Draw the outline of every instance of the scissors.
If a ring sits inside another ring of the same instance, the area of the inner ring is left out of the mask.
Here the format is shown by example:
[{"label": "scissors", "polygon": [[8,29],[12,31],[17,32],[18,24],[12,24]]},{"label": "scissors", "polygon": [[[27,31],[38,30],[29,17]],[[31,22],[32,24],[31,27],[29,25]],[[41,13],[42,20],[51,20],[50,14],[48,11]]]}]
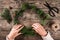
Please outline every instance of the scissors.
[{"label": "scissors", "polygon": [[55,13],[53,12],[59,13],[59,9],[56,7],[51,7],[46,1],[46,4],[43,4],[50,10],[48,11],[50,16],[55,17]]}]

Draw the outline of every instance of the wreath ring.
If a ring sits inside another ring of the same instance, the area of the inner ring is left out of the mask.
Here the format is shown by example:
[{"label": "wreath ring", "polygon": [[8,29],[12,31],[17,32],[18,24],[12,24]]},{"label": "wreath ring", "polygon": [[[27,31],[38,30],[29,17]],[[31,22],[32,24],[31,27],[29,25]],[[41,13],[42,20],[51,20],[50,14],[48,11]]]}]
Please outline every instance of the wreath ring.
[{"label": "wreath ring", "polygon": [[[42,21],[41,24],[44,25],[45,25],[45,20],[49,19],[49,15],[45,14],[42,10],[33,5],[31,5],[28,3],[23,3],[21,9],[20,9],[17,11],[15,11],[14,24],[19,24],[19,23],[18,17],[21,16],[22,17],[23,16],[23,12],[28,9],[31,9],[35,11],[40,17]],[[25,26],[21,31],[23,34],[24,35],[35,35],[34,29],[33,31],[32,28],[27,29]],[[10,17],[10,13],[8,9],[6,9],[4,13],[2,15],[3,18],[6,19],[9,24],[12,20],[11,15]],[[8,16],[8,17],[7,18],[7,16]]]}]

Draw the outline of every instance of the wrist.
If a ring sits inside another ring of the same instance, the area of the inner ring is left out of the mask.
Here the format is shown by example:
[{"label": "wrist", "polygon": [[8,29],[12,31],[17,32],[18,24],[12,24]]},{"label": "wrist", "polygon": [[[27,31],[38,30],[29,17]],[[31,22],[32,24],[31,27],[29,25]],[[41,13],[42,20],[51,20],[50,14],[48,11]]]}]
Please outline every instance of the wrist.
[{"label": "wrist", "polygon": [[48,32],[46,32],[42,35],[40,35],[44,37],[47,36]]},{"label": "wrist", "polygon": [[7,37],[9,40],[13,40],[15,39],[10,36],[12,35],[7,35]]}]

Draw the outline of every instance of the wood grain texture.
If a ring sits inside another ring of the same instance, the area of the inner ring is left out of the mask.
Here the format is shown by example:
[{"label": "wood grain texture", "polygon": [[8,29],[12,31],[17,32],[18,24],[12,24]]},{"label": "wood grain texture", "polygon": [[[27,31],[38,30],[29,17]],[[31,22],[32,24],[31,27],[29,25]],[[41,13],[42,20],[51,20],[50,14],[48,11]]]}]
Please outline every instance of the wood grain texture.
[{"label": "wood grain texture", "polygon": [[[60,0],[0,0],[0,15],[1,15],[2,12],[2,13],[4,8],[8,8],[9,9],[10,7],[12,7],[12,9],[10,9],[11,15],[12,15],[12,13],[14,13],[15,10],[17,10],[17,9],[21,8],[21,4],[25,2],[31,3],[33,4],[39,8],[41,8],[45,13],[48,13],[48,8],[43,5],[45,3],[45,1],[47,1],[52,7],[54,6],[59,8],[59,14],[55,14],[56,15],[56,17],[51,17],[53,20],[48,20],[48,22],[47,22],[48,24],[45,25],[45,29],[50,31],[52,36],[55,40],[60,40],[60,28],[59,28],[59,30],[55,31],[52,29],[53,28],[48,26],[49,25],[49,21],[51,21],[51,22],[54,21],[54,23],[57,23],[59,26],[60,27]],[[7,21],[3,19],[3,18],[0,16],[0,40],[5,40],[6,35],[8,35],[8,33],[9,33],[13,25],[13,22],[10,24],[7,23]],[[23,37],[23,40],[27,40],[27,39],[30,40],[31,39],[31,40],[37,40],[37,38],[36,37],[38,37],[39,40],[42,38],[39,38],[39,36],[35,36],[30,38],[30,36],[29,37]],[[53,25],[53,24],[52,24]],[[36,38],[36,39],[35,38]]]}]

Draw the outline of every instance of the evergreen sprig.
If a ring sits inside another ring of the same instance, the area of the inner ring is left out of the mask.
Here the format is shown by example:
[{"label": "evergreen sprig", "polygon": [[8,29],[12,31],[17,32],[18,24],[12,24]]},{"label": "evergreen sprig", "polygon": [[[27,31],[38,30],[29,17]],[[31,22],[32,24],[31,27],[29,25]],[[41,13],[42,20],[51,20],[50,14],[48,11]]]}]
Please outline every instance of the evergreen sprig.
[{"label": "evergreen sprig", "polygon": [[12,20],[12,16],[11,18],[10,12],[6,7],[1,15],[4,19],[6,19],[9,24]]},{"label": "evergreen sprig", "polygon": [[30,7],[29,3],[23,3],[22,6],[21,10],[22,9],[23,10],[30,9]]},{"label": "evergreen sprig", "polygon": [[44,13],[45,12],[40,9],[38,7],[36,10],[37,15],[38,13],[39,15],[41,19],[42,20],[40,20],[42,25],[46,25],[46,20],[50,19],[50,16],[48,14]]},{"label": "evergreen sprig", "polygon": [[15,10],[14,22],[14,24],[19,24],[20,23],[18,19],[19,15],[21,18],[23,15],[24,10],[20,9],[16,11]]},{"label": "evergreen sprig", "polygon": [[23,32],[23,35],[28,36],[28,35],[32,36],[33,34],[33,36],[37,34],[35,32],[32,28],[28,28],[24,27],[21,31],[22,34]]}]

